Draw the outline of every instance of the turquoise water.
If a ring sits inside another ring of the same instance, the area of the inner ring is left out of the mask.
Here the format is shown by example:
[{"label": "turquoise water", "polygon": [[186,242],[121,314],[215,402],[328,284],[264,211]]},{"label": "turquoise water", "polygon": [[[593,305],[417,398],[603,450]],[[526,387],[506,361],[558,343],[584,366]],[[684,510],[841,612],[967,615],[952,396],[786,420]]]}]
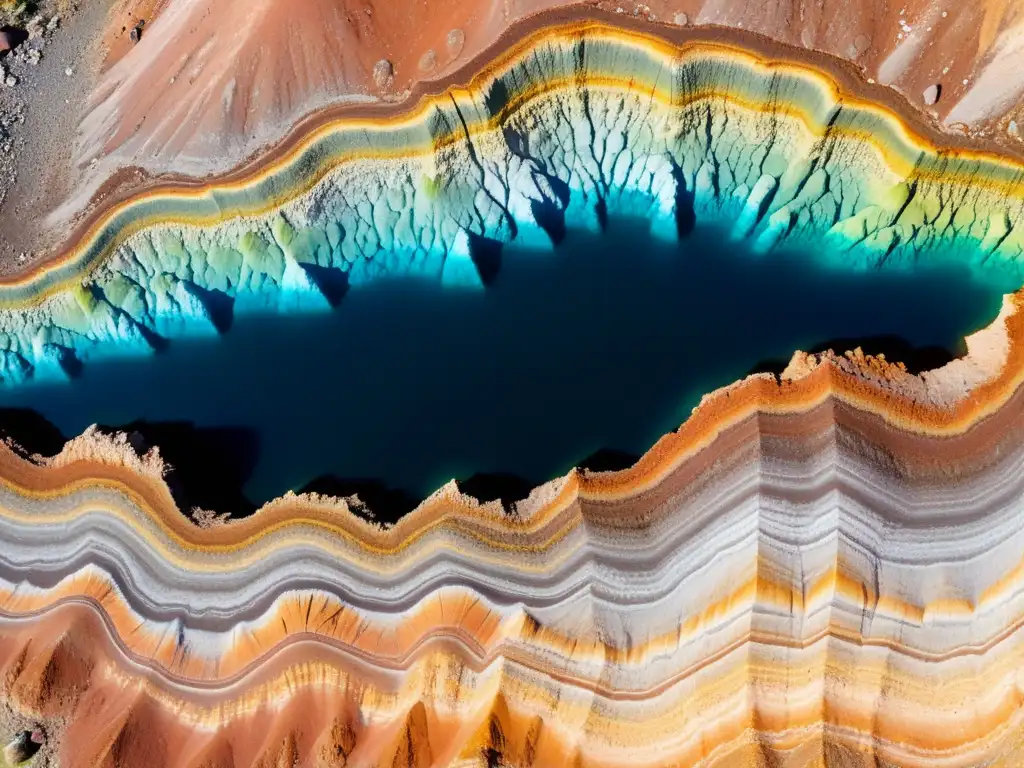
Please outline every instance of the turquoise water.
[{"label": "turquoise water", "polygon": [[[449,479],[491,473],[495,493],[518,493],[568,470],[602,448],[637,455],[685,419],[702,394],[759,368],[779,368],[796,348],[818,348],[829,340],[879,337],[865,351],[895,351],[929,367],[960,351],[962,336],[990,322],[1000,307],[1000,290],[973,282],[967,272],[949,268],[903,273],[850,273],[819,269],[808,259],[776,254],[759,258],[717,233],[698,230],[678,247],[654,240],[639,226],[614,221],[603,236],[570,235],[552,254],[505,249],[494,281],[483,291],[452,290],[416,281],[382,282],[350,289],[332,313],[301,316],[238,316],[222,337],[173,341],[159,355],[92,362],[69,384],[36,385],[0,393],[0,406],[37,411],[67,437],[94,423],[118,427],[133,425],[175,465],[184,502],[241,510],[291,489],[355,490],[378,491],[379,503],[409,506]],[[0,418],[15,428],[25,420],[10,412]],[[486,496],[489,483],[478,481],[474,489]],[[23,426],[17,439],[33,445]]]}]

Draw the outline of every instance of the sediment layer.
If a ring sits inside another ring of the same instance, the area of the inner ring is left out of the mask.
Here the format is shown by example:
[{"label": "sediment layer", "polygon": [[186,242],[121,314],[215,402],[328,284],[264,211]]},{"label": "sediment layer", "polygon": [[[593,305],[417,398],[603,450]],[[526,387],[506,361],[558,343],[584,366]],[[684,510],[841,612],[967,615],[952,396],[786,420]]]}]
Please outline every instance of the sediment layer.
[{"label": "sediment layer", "polygon": [[[1020,740],[1021,513],[1020,473],[1024,399],[1015,393],[993,419],[977,420],[944,436],[924,435],[936,422],[895,426],[866,407],[894,410],[899,369],[869,358],[796,356],[783,384],[758,376],[710,396],[680,431],[666,437],[633,469],[618,473],[577,472],[541,488],[512,510],[477,503],[448,485],[393,527],[369,522],[356,502],[288,495],[244,521],[191,523],[173,505],[157,452],[138,457],[127,441],[88,433],[53,459],[28,461],[7,448],[0,453],[0,614],[0,660],[8,700],[45,722],[68,721],[59,738],[61,765],[206,765],[288,764],[293,758],[316,765],[877,765],[1014,765]],[[1023,322],[1008,304],[1003,331]]]},{"label": "sediment layer", "polygon": [[159,189],[133,197],[99,216],[61,257],[29,274],[0,284],[0,374],[7,383],[62,375],[99,354],[149,351],[163,337],[218,331],[232,312],[324,310],[343,286],[395,275],[419,276],[459,287],[478,287],[489,277],[486,256],[508,241],[549,249],[566,228],[600,228],[608,216],[645,216],[658,236],[676,238],[698,224],[724,224],[760,251],[809,246],[840,268],[919,268],[951,257],[985,277],[1016,287],[1023,282],[1017,261],[1022,248],[1020,165],[993,156],[936,146],[907,130],[894,114],[840,91],[827,75],[796,63],[763,60],[738,48],[706,41],[677,45],[591,21],[540,30],[509,51],[467,85],[425,99],[409,113],[387,118],[342,118],[320,127],[263,168],[218,185]]},{"label": "sediment layer", "polygon": [[[1021,763],[1022,474],[1024,297],[1013,294],[992,326],[968,339],[968,356],[920,376],[864,354],[796,355],[781,379],[760,374],[707,396],[687,422],[623,473],[571,472],[512,508],[476,503],[449,484],[392,527],[376,525],[357,501],[286,495],[245,520],[225,521],[198,509],[192,522],[174,505],[157,451],[139,457],[127,441],[91,431],[48,460],[0,447],[0,688],[9,703],[46,724],[62,765],[608,766],[799,765],[1011,766]],[[463,290],[480,288],[488,277],[486,254],[513,240],[550,249],[564,227],[600,228],[609,216],[645,216],[658,236],[678,239],[699,223],[728,224],[758,249],[808,248],[840,269],[916,269],[954,259],[980,278],[1021,283],[1021,169],[1007,159],[937,146],[907,130],[892,113],[844,93],[821,72],[706,41],[675,47],[651,37],[583,23],[539,31],[462,89],[452,89],[393,119],[346,118],[322,127],[264,169],[218,186],[156,190],[126,201],[97,219],[59,261],[0,287],[7,384],[58,375],[98,354],[146,350],[161,336],[218,331],[225,312],[312,311],[330,305],[327,286],[414,274]]]}]

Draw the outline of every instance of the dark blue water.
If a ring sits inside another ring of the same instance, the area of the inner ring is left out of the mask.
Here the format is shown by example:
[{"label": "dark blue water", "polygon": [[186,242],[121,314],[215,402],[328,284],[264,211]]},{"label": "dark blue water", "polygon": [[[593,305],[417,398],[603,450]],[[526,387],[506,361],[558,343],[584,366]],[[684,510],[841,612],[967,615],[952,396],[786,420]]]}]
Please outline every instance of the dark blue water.
[{"label": "dark blue water", "polygon": [[[147,440],[166,443],[165,455],[187,475],[221,484],[236,481],[249,501],[258,503],[326,475],[352,480],[374,480],[414,498],[425,496],[451,477],[465,479],[477,473],[507,473],[531,484],[551,479],[603,448],[638,454],[685,419],[702,394],[754,370],[784,363],[795,348],[814,349],[831,340],[883,336],[866,347],[936,365],[960,350],[962,337],[991,321],[999,309],[999,291],[973,283],[967,273],[951,269],[902,273],[853,274],[817,268],[809,260],[775,254],[759,259],[714,233],[696,232],[678,248],[653,241],[640,229],[616,221],[603,237],[571,237],[551,255],[505,251],[496,281],[481,293],[457,292],[418,282],[386,282],[350,290],[333,314],[237,318],[222,338],[173,342],[158,356],[92,363],[69,385],[38,386],[0,394],[2,406],[35,409],[68,436],[94,422],[117,427],[144,419]],[[346,491],[352,484],[321,482],[316,487]]]}]

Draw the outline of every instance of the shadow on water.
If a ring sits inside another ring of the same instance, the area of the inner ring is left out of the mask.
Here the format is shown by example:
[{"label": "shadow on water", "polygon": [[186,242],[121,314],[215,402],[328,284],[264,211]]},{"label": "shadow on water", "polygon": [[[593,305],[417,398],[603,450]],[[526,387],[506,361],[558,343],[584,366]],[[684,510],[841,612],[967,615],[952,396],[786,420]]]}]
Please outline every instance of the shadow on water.
[{"label": "shadow on water", "polygon": [[38,384],[0,393],[1,423],[30,450],[53,454],[63,435],[77,434],[93,422],[134,428],[175,467],[174,484],[183,505],[243,513],[290,488],[361,498],[381,520],[395,519],[452,477],[479,499],[511,501],[578,464],[600,471],[626,468],[664,433],[678,428],[704,393],[742,377],[758,359],[758,369],[780,371],[794,350],[862,348],[907,363],[912,370],[936,367],[962,350],[962,336],[990,323],[999,311],[1001,291],[970,280],[965,270],[932,268],[911,272],[848,272],[823,269],[804,258],[777,252],[761,258],[716,232],[696,226],[680,246],[653,240],[643,227],[615,219],[601,236],[570,233],[552,255],[474,242],[479,267],[490,271],[486,291],[450,290],[415,280],[384,280],[350,289],[342,275],[312,271],[314,281],[330,290],[335,312],[292,316],[239,316],[224,336],[171,341],[160,355],[90,362],[71,384]]},{"label": "shadow on water", "polygon": [[0,433],[30,453],[35,453],[45,456],[52,456],[60,452],[67,438],[54,424],[37,411],[29,408],[8,408],[0,411]]},{"label": "shadow on water", "polygon": [[223,291],[206,289],[192,283],[192,289],[205,307],[212,323],[219,333],[225,333],[229,331],[234,321],[234,299]]},{"label": "shadow on water", "polygon": [[[114,426],[98,425],[102,433],[124,432],[137,453],[143,455],[150,447],[157,446],[168,469],[165,479],[179,508],[186,512],[196,506],[241,517],[250,514],[257,507],[241,491],[251,477],[259,456],[260,436],[253,429],[242,427],[198,427],[186,421],[157,423],[137,421]],[[31,454],[51,456],[58,454],[71,435],[66,435],[38,411],[24,408],[0,408],[0,434]]]},{"label": "shadow on water", "polygon": [[[342,498],[355,496],[372,511],[374,519],[383,523],[394,523],[424,500],[402,490],[389,487],[379,480],[365,479],[345,479],[331,475],[324,475],[301,488],[300,492],[321,494]],[[474,497],[481,502],[501,501],[506,506],[527,497],[535,484],[522,477],[503,473],[477,473],[457,483],[461,491]]]},{"label": "shadow on water", "polygon": [[496,472],[490,473],[478,472],[458,484],[461,490],[482,502],[500,501],[507,506],[527,497],[535,484],[524,478],[513,474]]},{"label": "shadow on water", "polygon": [[470,251],[472,260],[482,283],[486,286],[492,285],[498,277],[501,270],[502,258],[502,246],[500,242],[472,235],[470,239]]},{"label": "shadow on water", "polygon": [[309,276],[311,280],[322,293],[331,307],[337,307],[349,290],[348,273],[340,269],[329,267],[323,267],[311,264],[304,264],[303,268]]},{"label": "shadow on water", "polygon": [[256,505],[245,496],[242,489],[251,478],[259,460],[260,448],[260,434],[252,428],[227,426],[201,427],[187,421],[152,422],[141,420],[124,424],[100,426],[104,432],[121,431],[127,433],[137,452],[143,453],[151,446],[158,447],[161,457],[169,467],[166,479],[177,504],[185,512],[197,507],[218,512],[231,512],[233,516],[243,516],[255,511]]},{"label": "shadow on water", "polygon": [[696,226],[695,197],[693,190],[688,188],[685,176],[680,166],[673,163],[672,174],[676,184],[676,193],[674,206],[677,232],[682,239],[692,234]]},{"label": "shadow on water", "polygon": [[346,479],[333,475],[324,475],[315,479],[297,491],[303,493],[315,493],[340,498],[356,497],[371,510],[375,519],[383,523],[394,523],[403,515],[415,508],[422,500],[400,489],[390,488],[382,481],[371,479]]},{"label": "shadow on water", "polygon": [[602,448],[580,461],[579,466],[584,469],[596,472],[621,471],[634,465],[640,458],[642,454],[606,448]]}]

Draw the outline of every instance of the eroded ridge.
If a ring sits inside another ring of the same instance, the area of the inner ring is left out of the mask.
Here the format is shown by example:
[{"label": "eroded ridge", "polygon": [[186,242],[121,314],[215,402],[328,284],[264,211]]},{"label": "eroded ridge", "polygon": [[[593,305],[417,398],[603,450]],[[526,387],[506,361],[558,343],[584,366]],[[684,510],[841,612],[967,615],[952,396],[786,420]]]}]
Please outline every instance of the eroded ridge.
[{"label": "eroded ridge", "polygon": [[392,527],[371,522],[356,502],[288,494],[245,520],[190,522],[174,507],[156,451],[138,456],[127,440],[89,432],[52,459],[24,459],[11,449],[0,450],[0,662],[5,696],[18,708],[48,722],[67,721],[59,741],[62,765],[245,765],[303,761],[316,765],[803,765],[823,758],[838,765],[1012,765],[1020,759],[1021,713],[1018,683],[1024,578],[1021,476],[1024,400],[1015,384],[999,403],[998,418],[981,418],[991,398],[929,403],[921,392],[1001,354],[1003,375],[974,388],[1005,386],[1024,367],[1008,341],[1024,324],[1013,299],[994,326],[969,339],[970,355],[920,379],[873,357],[797,354],[782,380],[758,375],[709,396],[680,430],[662,439],[634,468],[618,473],[576,472],[538,489],[513,509],[473,501],[449,484]]},{"label": "eroded ridge", "polygon": [[841,91],[826,74],[793,62],[771,61],[726,44],[695,40],[681,46],[593,21],[541,29],[519,43],[461,88],[426,97],[408,113],[387,117],[343,117],[318,127],[257,171],[201,187],[157,188],[118,204],[100,216],[58,260],[0,286],[0,376],[6,383],[65,375],[86,360],[110,352],[147,352],[165,337],[222,330],[233,313],[252,311],[313,311],[327,308],[343,287],[390,275],[416,275],[455,286],[479,287],[489,276],[484,254],[509,241],[547,248],[568,228],[600,228],[608,216],[644,216],[658,236],[675,239],[699,223],[730,224],[736,237],[751,240],[757,249],[815,244],[814,253],[843,268],[911,268],[954,257],[978,272],[1021,284],[1018,258],[1024,243],[1019,166],[1002,158],[936,146],[908,130],[894,114]]}]

